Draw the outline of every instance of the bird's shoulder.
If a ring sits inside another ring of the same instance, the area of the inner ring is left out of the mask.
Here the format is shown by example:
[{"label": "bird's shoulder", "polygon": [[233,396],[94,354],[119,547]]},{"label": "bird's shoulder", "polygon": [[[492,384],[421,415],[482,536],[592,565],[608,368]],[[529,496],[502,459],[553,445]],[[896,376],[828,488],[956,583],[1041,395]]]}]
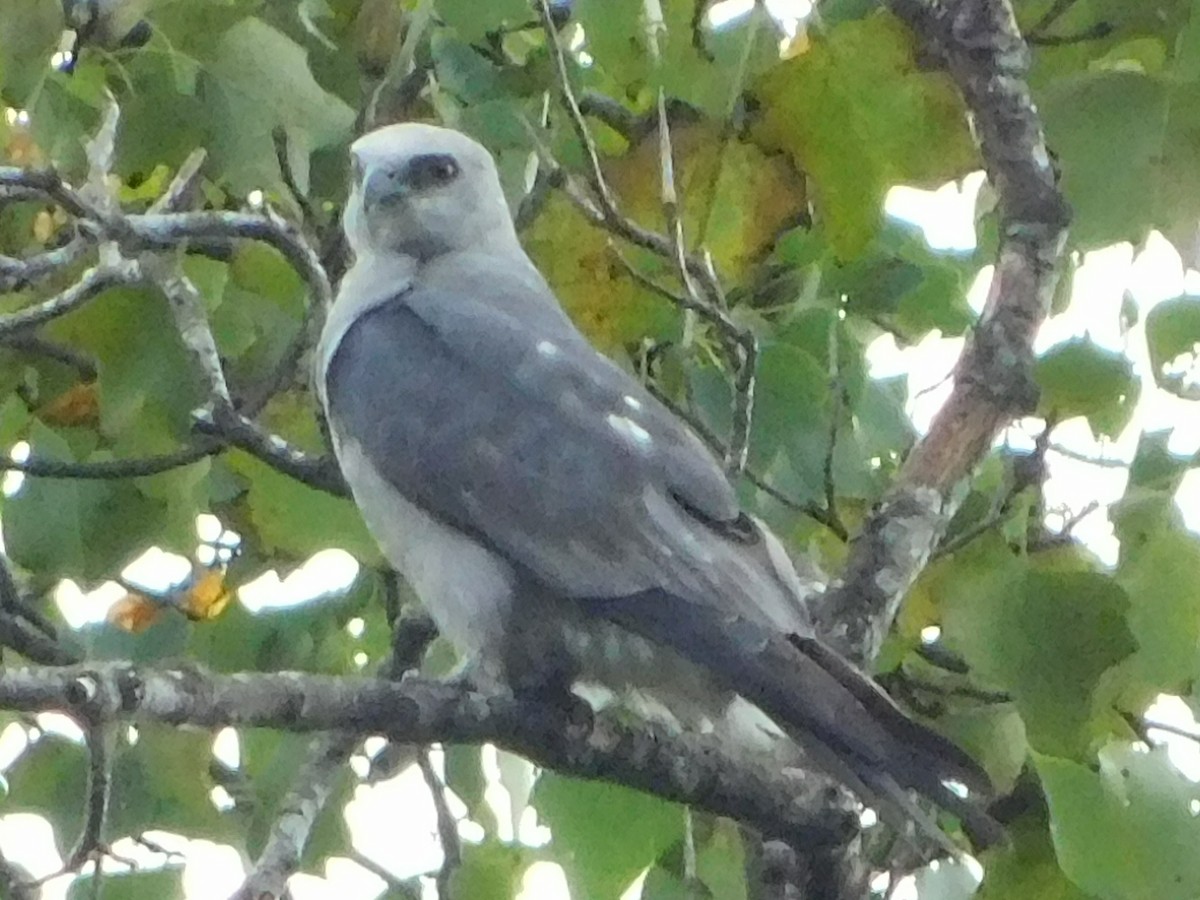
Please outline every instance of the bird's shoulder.
[{"label": "bird's shoulder", "polygon": [[[527,259],[494,259],[485,254],[457,254],[425,265],[387,299],[367,305],[345,334],[358,330],[352,342],[375,348],[352,356],[369,358],[370,376],[360,379],[374,392],[406,397],[409,420],[420,407],[445,409],[452,396],[476,409],[513,410],[518,421],[500,421],[490,416],[491,427],[505,429],[504,444],[550,439],[578,458],[615,454],[681,502],[694,516],[717,524],[740,519],[739,503],[717,460],[690,428],[628,372],[595,349],[566,316],[547,283]],[[538,422],[546,434],[520,436]],[[394,383],[395,389],[378,387],[379,380]]]}]

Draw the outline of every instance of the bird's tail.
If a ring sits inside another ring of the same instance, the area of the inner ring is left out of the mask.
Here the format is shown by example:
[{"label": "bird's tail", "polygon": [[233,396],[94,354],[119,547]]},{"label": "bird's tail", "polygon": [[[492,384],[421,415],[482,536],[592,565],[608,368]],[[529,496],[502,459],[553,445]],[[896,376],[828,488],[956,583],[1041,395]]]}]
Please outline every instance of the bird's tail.
[{"label": "bird's tail", "polygon": [[[984,771],[958,745],[907,716],[877,685],[841,656],[814,638],[783,635],[766,626],[655,590],[633,596],[599,601],[588,605],[594,612],[643,637],[668,647],[709,672],[723,687],[737,693],[762,710],[820,766],[837,777],[888,820],[910,820],[951,852],[957,852],[946,836],[908,795],[912,790],[957,817],[977,849],[1004,840],[1004,829],[978,806],[991,793],[991,785]],[[965,785],[971,799],[962,798],[947,783]]]}]

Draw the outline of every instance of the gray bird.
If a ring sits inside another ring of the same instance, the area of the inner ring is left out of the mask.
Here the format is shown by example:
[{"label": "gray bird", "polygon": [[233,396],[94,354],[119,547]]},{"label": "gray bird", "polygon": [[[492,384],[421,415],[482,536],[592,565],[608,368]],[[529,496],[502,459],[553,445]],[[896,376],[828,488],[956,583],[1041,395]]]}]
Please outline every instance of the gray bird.
[{"label": "gray bird", "polygon": [[801,749],[894,822],[910,818],[943,843],[947,840],[907,795],[911,789],[958,816],[977,844],[991,843],[1003,833],[995,822],[944,784],[953,781],[985,794],[988,779],[963,750],[907,717],[873,682],[816,639],[804,607],[805,590],[781,544],[761,522],[743,512],[721,466],[692,431],[628,374],[593,348],[571,322],[518,241],[493,160],[481,145],[452,129],[401,123],[369,133],[352,144],[353,183],[342,223],[354,257],[323,331],[317,354],[317,381],[337,458],[364,518],[391,563],[408,580],[477,683],[525,692],[602,693],[682,724]]}]

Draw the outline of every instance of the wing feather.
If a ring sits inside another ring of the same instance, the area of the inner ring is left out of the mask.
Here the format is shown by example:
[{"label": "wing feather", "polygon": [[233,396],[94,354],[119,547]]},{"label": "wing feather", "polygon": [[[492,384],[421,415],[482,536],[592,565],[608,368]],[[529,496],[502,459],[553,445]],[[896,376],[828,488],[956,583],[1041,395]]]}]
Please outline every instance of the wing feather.
[{"label": "wing feather", "polygon": [[332,355],[324,377],[336,434],[340,426],[353,435],[380,471],[408,500],[496,549],[515,565],[567,597],[615,597],[661,588],[697,602],[733,604],[741,614],[798,630],[804,623],[793,571],[778,565],[778,557],[754,522],[750,527],[720,466],[697,436],[634,379],[591,347],[565,316],[543,282],[473,269],[459,261],[452,279],[423,271],[419,285],[371,308],[350,324]]}]

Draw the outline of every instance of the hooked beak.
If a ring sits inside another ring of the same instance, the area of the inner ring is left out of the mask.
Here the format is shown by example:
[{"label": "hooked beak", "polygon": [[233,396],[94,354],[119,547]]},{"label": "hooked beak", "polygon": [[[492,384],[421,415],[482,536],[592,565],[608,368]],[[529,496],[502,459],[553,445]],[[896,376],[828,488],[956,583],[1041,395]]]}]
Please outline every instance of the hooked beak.
[{"label": "hooked beak", "polygon": [[391,172],[379,167],[372,167],[365,170],[361,183],[361,191],[364,208],[370,210],[381,204],[395,201],[407,194],[406,185]]}]

